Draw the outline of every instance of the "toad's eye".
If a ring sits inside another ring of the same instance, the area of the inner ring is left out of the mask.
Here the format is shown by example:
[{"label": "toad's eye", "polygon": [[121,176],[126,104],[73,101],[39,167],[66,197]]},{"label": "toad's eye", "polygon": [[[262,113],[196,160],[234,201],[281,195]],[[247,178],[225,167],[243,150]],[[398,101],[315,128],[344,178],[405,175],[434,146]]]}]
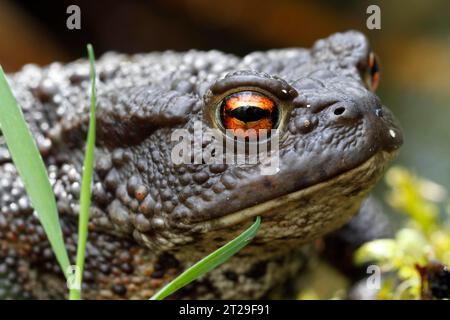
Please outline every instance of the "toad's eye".
[{"label": "toad's eye", "polygon": [[372,51],[369,55],[368,62],[368,68],[366,76],[366,82],[370,90],[374,92],[377,88],[379,84],[380,80],[380,69],[378,61],[375,54]]},{"label": "toad's eye", "polygon": [[252,91],[242,91],[240,92],[234,93],[224,98],[221,103],[220,110],[221,121],[224,128],[234,130],[235,136],[248,137],[253,133],[259,134],[262,129],[266,130],[269,136],[271,128],[272,129],[277,127],[279,115],[278,109],[274,101],[270,98],[258,92]]}]

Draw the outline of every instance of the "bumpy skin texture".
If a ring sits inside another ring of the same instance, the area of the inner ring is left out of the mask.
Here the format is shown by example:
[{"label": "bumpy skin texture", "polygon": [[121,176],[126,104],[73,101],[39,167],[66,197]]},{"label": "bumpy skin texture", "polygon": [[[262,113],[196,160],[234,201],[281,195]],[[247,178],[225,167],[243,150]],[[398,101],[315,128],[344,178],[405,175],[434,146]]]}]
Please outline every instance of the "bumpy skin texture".
[{"label": "bumpy skin texture", "polygon": [[[99,74],[96,159],[84,296],[88,298],[147,298],[184,268],[241,232],[257,215],[261,215],[263,223],[256,239],[236,257],[179,293],[177,297],[228,298],[258,298],[297,272],[304,265],[307,248],[300,246],[348,222],[402,142],[401,132],[393,116],[363,82],[370,50],[366,38],[358,32],[346,32],[318,41],[311,50],[295,48],[252,53],[242,58],[215,51],[164,52],[129,56],[111,53],[104,56],[96,63]],[[75,254],[77,215],[84,141],[88,124],[89,92],[88,64],[84,59],[65,65],[56,63],[44,68],[29,65],[8,78],[23,110],[49,171],[69,252]],[[248,87],[269,91],[282,100],[289,113],[285,118],[281,135],[279,172],[271,176],[261,176],[260,165],[210,165],[204,164],[176,165],[171,162],[171,151],[175,144],[170,137],[174,129],[193,129],[194,122],[202,120],[204,129],[212,125],[209,115],[215,106],[211,102],[220,92]],[[45,237],[11,161],[4,142],[0,139],[0,258],[0,273],[8,284],[4,296],[10,296],[19,290],[26,297],[50,298],[63,297],[65,290],[63,281]]]}]

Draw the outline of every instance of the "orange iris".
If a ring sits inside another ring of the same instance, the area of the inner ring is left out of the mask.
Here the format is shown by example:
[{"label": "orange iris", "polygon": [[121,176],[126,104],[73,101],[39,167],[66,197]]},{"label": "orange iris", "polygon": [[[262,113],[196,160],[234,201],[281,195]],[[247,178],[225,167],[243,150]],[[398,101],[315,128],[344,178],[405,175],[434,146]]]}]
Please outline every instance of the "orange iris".
[{"label": "orange iris", "polygon": [[269,136],[271,130],[274,126],[276,124],[278,115],[276,106],[273,100],[266,96],[258,92],[250,91],[243,91],[229,95],[223,100],[221,108],[221,115],[223,124],[226,129],[234,130],[234,135],[247,138],[248,137],[255,133],[259,135],[261,129],[267,130],[267,136]]}]

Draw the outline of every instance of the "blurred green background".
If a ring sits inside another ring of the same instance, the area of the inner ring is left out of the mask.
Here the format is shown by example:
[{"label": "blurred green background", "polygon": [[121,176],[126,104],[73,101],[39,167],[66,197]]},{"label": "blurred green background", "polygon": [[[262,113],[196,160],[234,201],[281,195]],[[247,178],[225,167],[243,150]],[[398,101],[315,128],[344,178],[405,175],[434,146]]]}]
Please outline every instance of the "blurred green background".
[{"label": "blurred green background", "polygon": [[[241,55],[252,51],[273,48],[299,46],[309,46],[317,39],[338,31],[357,29],[366,33],[381,60],[382,78],[378,93],[386,105],[394,111],[404,128],[405,144],[397,161],[419,174],[443,185],[450,190],[450,2],[446,0],[339,1],[259,0],[235,0],[223,1],[197,0],[65,1],[0,0],[0,63],[11,73],[27,63],[47,64],[53,61],[69,61],[84,55],[86,42],[94,43],[97,55],[109,50],[133,53],[158,50],[217,49]],[[66,7],[75,3],[81,7],[82,30],[71,30],[66,29]],[[366,8],[372,3],[381,7],[382,30],[367,30],[366,25]]]}]

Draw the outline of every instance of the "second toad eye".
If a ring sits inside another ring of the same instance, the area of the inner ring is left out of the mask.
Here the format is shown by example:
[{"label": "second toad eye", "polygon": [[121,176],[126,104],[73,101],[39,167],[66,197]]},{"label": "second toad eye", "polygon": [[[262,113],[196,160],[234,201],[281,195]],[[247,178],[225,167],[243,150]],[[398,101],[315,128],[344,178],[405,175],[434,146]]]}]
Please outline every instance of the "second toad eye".
[{"label": "second toad eye", "polygon": [[368,64],[368,69],[366,78],[366,82],[368,85],[370,90],[374,92],[378,87],[380,80],[380,69],[377,57],[376,56],[372,51],[369,55]]},{"label": "second toad eye", "polygon": [[274,101],[261,93],[253,91],[243,91],[229,95],[222,100],[220,107],[221,122],[225,129],[229,129],[234,130],[235,136],[248,137],[250,132],[254,132],[258,135],[261,129],[266,129],[269,135],[271,129],[276,128],[278,121],[278,109]]}]

